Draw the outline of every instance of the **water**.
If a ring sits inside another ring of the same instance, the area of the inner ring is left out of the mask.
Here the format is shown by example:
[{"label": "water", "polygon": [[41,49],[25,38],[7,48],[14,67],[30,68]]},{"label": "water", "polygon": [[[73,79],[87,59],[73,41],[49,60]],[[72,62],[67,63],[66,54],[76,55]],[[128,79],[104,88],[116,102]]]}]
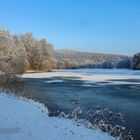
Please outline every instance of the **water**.
[{"label": "water", "polygon": [[[126,81],[129,83],[123,84],[120,83],[112,84],[104,82],[89,82],[80,80],[76,80],[71,78],[58,77],[50,78],[24,78],[22,82],[18,83],[15,83],[7,85],[1,85],[1,90],[9,89],[9,91],[18,95],[26,96],[27,98],[31,98],[39,102],[43,103],[47,106],[49,110],[51,115],[56,115],[57,110],[63,111],[66,113],[70,112],[73,108],[72,104],[74,103],[79,106],[80,106],[83,111],[86,112],[89,110],[95,111],[98,105],[103,108],[108,108],[116,113],[120,112],[124,114],[124,118],[126,122],[125,124],[128,129],[132,129],[134,138],[137,140],[140,135],[140,83],[138,78],[140,75],[140,71],[122,70],[107,70],[87,69],[80,69],[75,70],[60,70],[59,73],[71,71],[75,73],[86,75],[102,74],[125,75],[130,76],[130,79],[126,80],[121,79],[121,81]],[[134,79],[135,75],[137,78],[136,80]]]}]

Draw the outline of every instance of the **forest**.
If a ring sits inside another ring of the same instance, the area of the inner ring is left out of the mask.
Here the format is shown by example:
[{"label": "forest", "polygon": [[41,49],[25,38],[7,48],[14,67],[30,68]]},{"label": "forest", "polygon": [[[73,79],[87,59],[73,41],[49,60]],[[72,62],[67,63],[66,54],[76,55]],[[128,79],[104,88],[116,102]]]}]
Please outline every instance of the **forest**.
[{"label": "forest", "polygon": [[132,58],[128,56],[119,55],[113,54],[104,54],[89,52],[83,52],[66,49],[62,49],[64,50],[56,50],[55,53],[55,57],[57,61],[57,67],[60,68],[93,68],[110,68],[108,69],[117,68],[131,68],[131,64]]},{"label": "forest", "polygon": [[32,70],[36,71],[40,70],[45,71],[49,71],[54,68],[54,61],[53,56],[54,52],[52,44],[51,44],[45,39],[43,39],[39,40],[34,37],[32,33],[28,33],[17,35],[11,35],[9,31],[3,28],[0,28],[0,77],[2,80],[0,81],[5,81],[9,80],[9,77],[18,77],[23,73],[28,71],[32,71]]},{"label": "forest", "polygon": [[35,71],[50,71],[53,69],[77,68],[127,68],[136,70],[140,69],[140,53],[135,54],[134,57],[120,55],[92,53],[93,52],[83,52],[65,49],[61,50],[54,50],[54,46],[45,39],[42,39],[38,40],[38,39],[34,37],[32,33],[28,33],[16,35],[12,35],[9,31],[3,28],[0,28],[0,77],[1,81],[5,81],[9,80],[9,77],[12,77],[17,78],[22,74],[26,72]]}]

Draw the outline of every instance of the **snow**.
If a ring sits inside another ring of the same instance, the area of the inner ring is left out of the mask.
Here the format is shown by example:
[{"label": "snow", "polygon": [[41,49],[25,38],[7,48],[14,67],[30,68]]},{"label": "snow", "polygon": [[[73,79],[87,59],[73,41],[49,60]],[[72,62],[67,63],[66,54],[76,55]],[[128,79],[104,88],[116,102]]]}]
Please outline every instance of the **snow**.
[{"label": "snow", "polygon": [[[43,73],[39,73],[23,74],[22,78],[43,78],[64,77],[68,78],[70,77],[74,77],[73,79],[86,81],[88,83],[105,82],[109,82],[105,84],[140,84],[140,82],[133,82],[129,81],[130,80],[128,79],[133,79],[140,80],[140,71],[136,71],[124,69],[123,70],[115,69],[107,70],[109,69],[79,69],[75,70],[57,70],[50,72]],[[122,79],[124,80],[128,80],[128,81],[121,81]],[[115,80],[117,81],[112,81]]]},{"label": "snow", "polygon": [[56,117],[49,117],[48,115],[48,111],[42,104],[34,102],[35,101],[24,99],[26,98],[21,98],[15,97],[11,95],[3,93],[0,93],[0,140],[115,140],[115,138],[113,138],[106,133],[101,132],[100,130],[94,129],[94,130],[86,128],[84,125],[77,126],[76,124],[77,123],[72,120]]}]

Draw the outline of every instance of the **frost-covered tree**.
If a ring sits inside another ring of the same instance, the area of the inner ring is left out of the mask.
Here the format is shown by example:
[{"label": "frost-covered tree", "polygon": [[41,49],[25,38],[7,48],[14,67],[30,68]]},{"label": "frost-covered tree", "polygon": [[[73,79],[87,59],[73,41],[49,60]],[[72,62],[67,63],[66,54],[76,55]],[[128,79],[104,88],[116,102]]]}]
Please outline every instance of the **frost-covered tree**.
[{"label": "frost-covered tree", "polygon": [[34,37],[32,33],[27,33],[19,35],[11,35],[8,31],[3,28],[0,28],[0,75],[6,77],[13,77],[16,75],[21,75],[24,71],[29,70],[46,70],[44,71],[52,70],[50,69],[57,67],[53,64],[55,64],[55,62],[53,58],[53,54],[54,52],[52,44],[49,43],[44,39],[39,40]]},{"label": "frost-covered tree", "polygon": [[113,64],[109,61],[105,61],[102,65],[102,67],[108,69],[112,69],[113,68]]},{"label": "frost-covered tree", "polygon": [[131,68],[131,59],[130,58],[126,58],[118,62],[117,67],[118,68]]},{"label": "frost-covered tree", "polygon": [[140,53],[138,53],[134,55],[133,59],[132,68],[135,70],[140,70]]},{"label": "frost-covered tree", "polygon": [[0,82],[4,82],[6,79],[6,81],[10,79],[10,81],[12,77],[13,79],[19,75],[21,75],[24,71],[24,65],[25,55],[21,47],[18,47],[21,45],[18,45],[14,38],[13,39],[13,35],[12,37],[9,32],[2,28],[0,28]]},{"label": "frost-covered tree", "polygon": [[26,68],[28,70],[48,70],[52,69],[54,63],[53,60],[53,46],[44,39],[39,40],[35,39],[33,35],[31,34],[33,33],[25,33],[27,34],[23,34],[19,36],[20,39],[23,44],[23,46],[25,49],[27,55]]},{"label": "frost-covered tree", "polygon": [[45,39],[41,39],[39,42],[39,46],[41,54],[42,64],[42,69],[45,69],[50,70],[55,67],[55,62],[53,58],[54,56],[53,57],[54,53],[54,52],[52,44],[48,43]]}]

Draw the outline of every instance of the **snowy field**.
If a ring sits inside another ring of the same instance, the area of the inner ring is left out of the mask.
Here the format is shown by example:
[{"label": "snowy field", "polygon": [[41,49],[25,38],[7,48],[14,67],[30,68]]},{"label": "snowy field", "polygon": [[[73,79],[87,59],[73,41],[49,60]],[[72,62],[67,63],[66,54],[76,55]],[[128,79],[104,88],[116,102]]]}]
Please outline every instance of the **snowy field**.
[{"label": "snowy field", "polygon": [[24,98],[18,98],[4,93],[0,93],[0,140],[114,140],[114,138],[113,138],[106,133],[104,133],[98,130],[94,130],[86,128],[83,124],[78,125],[72,120],[65,119],[56,117],[49,117],[48,115],[48,111],[43,105],[30,100],[28,100]]}]

